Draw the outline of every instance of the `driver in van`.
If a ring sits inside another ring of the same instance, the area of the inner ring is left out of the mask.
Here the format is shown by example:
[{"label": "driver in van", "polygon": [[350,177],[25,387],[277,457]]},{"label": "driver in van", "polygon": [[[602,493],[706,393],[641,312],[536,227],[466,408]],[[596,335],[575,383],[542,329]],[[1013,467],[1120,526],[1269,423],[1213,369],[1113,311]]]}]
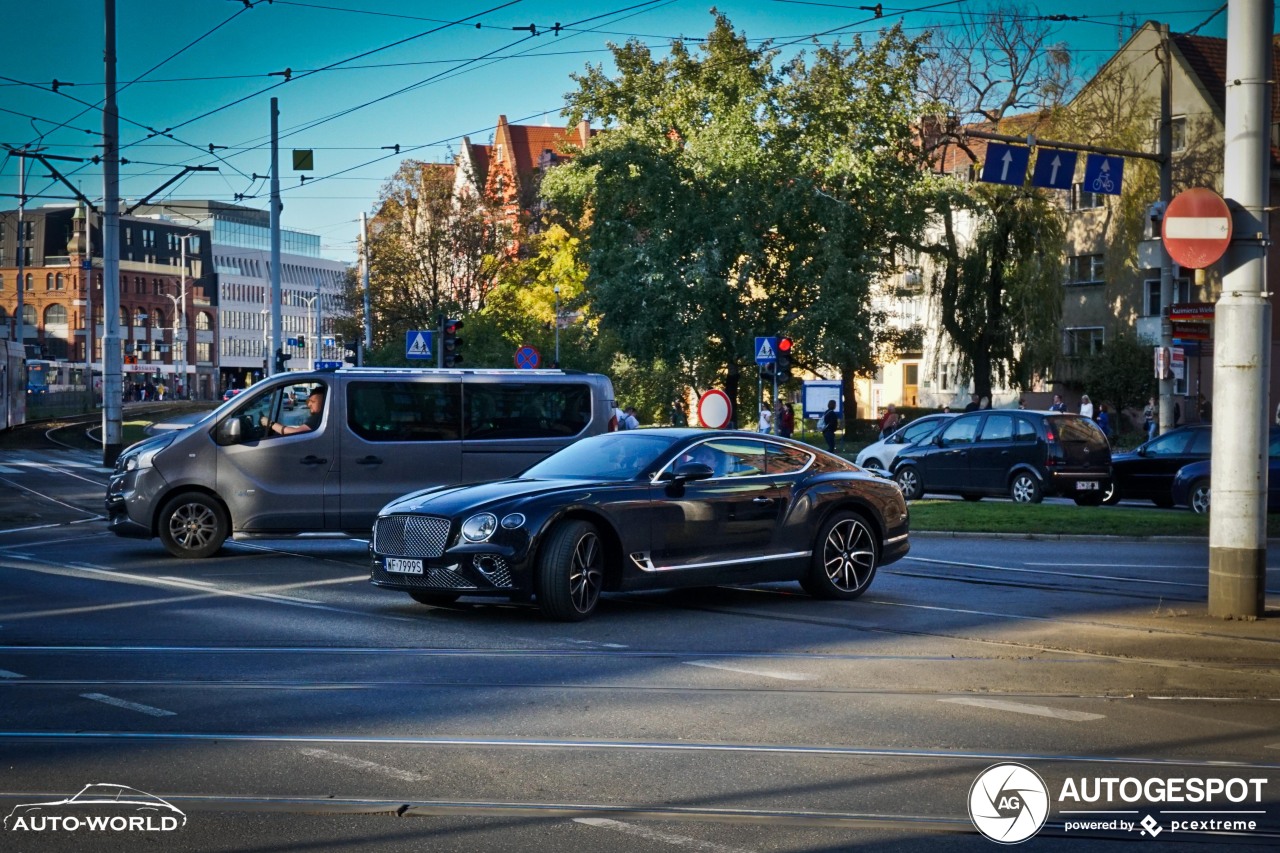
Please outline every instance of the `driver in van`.
[{"label": "driver in van", "polygon": [[278,422],[270,421],[265,414],[260,419],[261,425],[273,434],[286,435],[316,430],[319,426],[322,419],[325,396],[325,388],[318,387],[309,394],[306,403],[309,414],[303,423],[291,426]]}]

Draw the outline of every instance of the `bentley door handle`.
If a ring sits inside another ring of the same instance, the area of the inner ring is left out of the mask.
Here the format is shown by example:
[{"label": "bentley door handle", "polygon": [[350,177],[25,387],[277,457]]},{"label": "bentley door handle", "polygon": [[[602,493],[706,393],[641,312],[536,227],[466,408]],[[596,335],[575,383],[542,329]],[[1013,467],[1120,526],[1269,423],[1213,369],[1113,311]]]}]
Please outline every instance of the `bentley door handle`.
[{"label": "bentley door handle", "polygon": [[766,497],[757,497],[752,500],[752,504],[764,505],[773,503],[773,499]]}]

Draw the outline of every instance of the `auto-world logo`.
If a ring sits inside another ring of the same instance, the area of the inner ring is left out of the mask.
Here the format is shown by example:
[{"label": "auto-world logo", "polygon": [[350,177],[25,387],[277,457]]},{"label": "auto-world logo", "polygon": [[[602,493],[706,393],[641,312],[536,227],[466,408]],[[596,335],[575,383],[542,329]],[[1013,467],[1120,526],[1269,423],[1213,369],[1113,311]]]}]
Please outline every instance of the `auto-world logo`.
[{"label": "auto-world logo", "polygon": [[164,832],[177,830],[186,825],[186,817],[183,812],[163,799],[129,786],[107,783],[88,784],[72,797],[52,801],[17,805],[4,820],[4,831],[9,832]]},{"label": "auto-world logo", "polygon": [[969,815],[976,828],[987,838],[1002,844],[1015,844],[1031,838],[1043,827],[1049,813],[1049,798],[1047,786],[1037,773],[1024,765],[1013,763],[1001,763],[988,768],[976,778],[970,790],[968,802]]}]

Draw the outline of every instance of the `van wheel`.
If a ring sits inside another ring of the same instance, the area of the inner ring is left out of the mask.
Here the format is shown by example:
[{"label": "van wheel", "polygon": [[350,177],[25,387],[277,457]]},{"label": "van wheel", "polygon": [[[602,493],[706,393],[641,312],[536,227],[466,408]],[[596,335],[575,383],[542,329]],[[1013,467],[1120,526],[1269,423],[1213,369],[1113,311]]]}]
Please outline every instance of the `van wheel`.
[{"label": "van wheel", "polygon": [[1039,504],[1043,498],[1042,491],[1036,478],[1027,472],[1020,472],[1014,476],[1010,484],[1010,494],[1014,502],[1020,503]]},{"label": "van wheel", "polygon": [[821,599],[853,600],[862,595],[874,578],[878,562],[878,540],[871,527],[862,516],[851,512],[842,512],[835,515],[823,528],[814,546],[810,571],[801,581],[801,585],[811,596]]},{"label": "van wheel", "polygon": [[211,556],[219,550],[229,534],[229,523],[224,509],[214,498],[201,493],[188,493],[174,497],[163,506],[159,518],[159,536],[164,546],[173,556],[186,559],[201,559]]},{"label": "van wheel", "polygon": [[407,592],[415,602],[426,605],[437,606],[442,606],[452,604],[460,597],[460,593],[434,592],[430,592],[415,590],[411,590]]},{"label": "van wheel", "polygon": [[574,520],[560,523],[553,530],[548,541],[539,555],[537,585],[539,605],[544,613],[551,618],[562,621],[581,621],[591,615],[597,605],[604,581],[604,548],[595,526],[588,521]]},{"label": "van wheel", "polygon": [[1209,479],[1202,479],[1195,482],[1192,486],[1189,493],[1189,506],[1194,513],[1203,515],[1209,512],[1211,494],[1210,483]]},{"label": "van wheel", "polygon": [[914,466],[903,466],[894,475],[894,479],[899,486],[905,500],[915,500],[920,498],[923,493],[923,486],[918,472]]}]

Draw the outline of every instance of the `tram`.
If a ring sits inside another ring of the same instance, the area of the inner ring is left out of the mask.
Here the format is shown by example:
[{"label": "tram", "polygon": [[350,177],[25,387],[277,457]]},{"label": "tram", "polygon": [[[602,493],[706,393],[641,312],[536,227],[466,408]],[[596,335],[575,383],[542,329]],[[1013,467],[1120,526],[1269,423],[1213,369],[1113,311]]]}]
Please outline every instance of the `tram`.
[{"label": "tram", "polygon": [[20,343],[0,338],[0,430],[6,430],[23,424],[26,420],[26,404],[27,374],[23,348]]}]

